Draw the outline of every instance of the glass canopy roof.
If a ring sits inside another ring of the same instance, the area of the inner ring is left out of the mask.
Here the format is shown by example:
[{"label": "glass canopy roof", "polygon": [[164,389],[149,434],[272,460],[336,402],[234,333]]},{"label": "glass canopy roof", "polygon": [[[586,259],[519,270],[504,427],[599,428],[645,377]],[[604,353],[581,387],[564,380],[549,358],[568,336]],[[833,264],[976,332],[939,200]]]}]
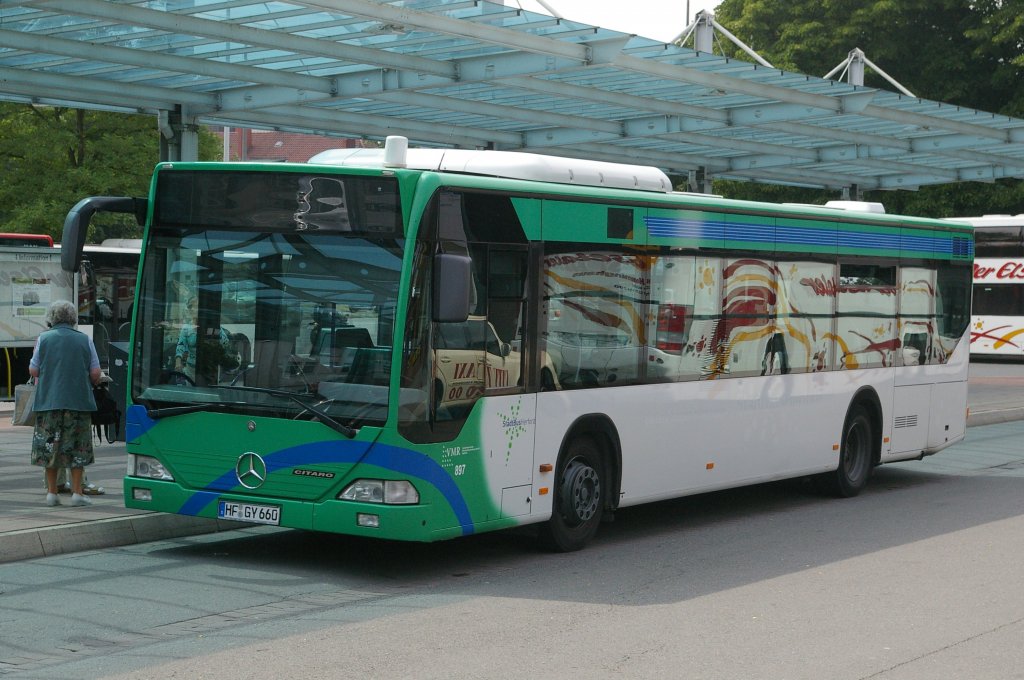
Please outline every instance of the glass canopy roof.
[{"label": "glass canopy roof", "polygon": [[1024,177],[1024,120],[771,68],[479,0],[325,0],[302,2],[231,0],[5,0],[0,5],[0,99],[126,111],[180,110],[188,121],[372,138],[401,133],[417,145],[520,150],[656,166],[677,175],[698,170],[714,177],[833,188],[911,189],[928,184]]}]

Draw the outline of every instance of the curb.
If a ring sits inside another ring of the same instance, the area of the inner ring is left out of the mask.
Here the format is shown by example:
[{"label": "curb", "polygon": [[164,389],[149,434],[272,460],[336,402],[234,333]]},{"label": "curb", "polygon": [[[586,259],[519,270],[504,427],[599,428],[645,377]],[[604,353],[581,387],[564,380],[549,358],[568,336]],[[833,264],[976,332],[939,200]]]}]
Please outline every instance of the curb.
[{"label": "curb", "polygon": [[0,563],[11,562],[89,550],[101,549],[142,543],[165,539],[226,531],[249,525],[228,521],[186,516],[152,513],[125,517],[112,518],[8,533],[0,537]]},{"label": "curb", "polygon": [[969,414],[967,422],[967,427],[972,427],[1003,423],[1015,421],[1024,420],[1024,407],[1011,407],[1011,408],[988,410]]}]

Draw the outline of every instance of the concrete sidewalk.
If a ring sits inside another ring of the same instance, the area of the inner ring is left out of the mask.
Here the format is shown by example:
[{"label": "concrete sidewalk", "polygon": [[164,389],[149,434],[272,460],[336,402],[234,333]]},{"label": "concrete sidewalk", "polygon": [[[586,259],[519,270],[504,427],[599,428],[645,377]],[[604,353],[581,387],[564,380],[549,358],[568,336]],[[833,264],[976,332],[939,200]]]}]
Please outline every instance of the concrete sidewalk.
[{"label": "concrete sidewalk", "polygon": [[[125,472],[126,454],[124,443],[98,443],[95,447],[95,463],[85,469],[89,482],[105,489],[105,495],[90,496],[93,504],[87,507],[70,507],[70,495],[61,495],[62,506],[46,507],[42,470],[29,464],[32,428],[11,426],[12,402],[0,402],[0,563],[92,549],[97,549],[252,526],[253,525],[128,509],[123,504],[123,477]],[[969,427],[1024,420],[1024,390],[1015,381],[1003,391],[990,392],[986,397],[972,397]]]},{"label": "concrete sidewalk", "polygon": [[86,507],[71,507],[69,494],[60,494],[62,506],[50,507],[45,505],[45,488],[42,469],[29,464],[29,456],[33,428],[11,426],[12,402],[0,402],[0,563],[64,553],[138,543],[178,536],[201,534],[239,526],[235,523],[128,509],[124,507],[122,480],[125,474],[126,456],[124,442],[110,444],[94,439],[96,461],[85,469],[89,482],[105,489],[104,495],[88,496],[94,504]]}]

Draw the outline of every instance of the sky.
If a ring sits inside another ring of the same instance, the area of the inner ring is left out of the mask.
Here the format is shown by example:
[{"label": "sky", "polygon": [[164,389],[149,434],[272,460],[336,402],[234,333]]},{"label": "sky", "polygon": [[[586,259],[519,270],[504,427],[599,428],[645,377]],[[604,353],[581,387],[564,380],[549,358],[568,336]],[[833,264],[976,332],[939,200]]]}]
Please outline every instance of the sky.
[{"label": "sky", "polygon": [[[567,19],[667,42],[678,36],[688,24],[687,9],[689,4],[689,20],[701,9],[713,11],[721,0],[543,0]],[[519,6],[528,11],[547,13],[537,0],[505,0],[506,5]]]}]

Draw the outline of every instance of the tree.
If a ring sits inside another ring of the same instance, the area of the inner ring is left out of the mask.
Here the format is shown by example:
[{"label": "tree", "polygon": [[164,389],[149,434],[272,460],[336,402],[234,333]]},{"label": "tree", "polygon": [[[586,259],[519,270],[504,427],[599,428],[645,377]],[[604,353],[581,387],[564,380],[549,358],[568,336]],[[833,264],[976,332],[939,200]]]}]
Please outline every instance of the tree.
[{"label": "tree", "polygon": [[988,76],[987,82],[983,79],[978,84],[980,88],[990,90],[998,99],[1005,98],[1005,105],[999,108],[988,109],[981,106],[976,107],[1024,119],[1024,91],[1020,86],[1024,71],[1024,0],[978,0],[975,4],[983,16],[980,27],[968,29],[965,34],[974,44],[973,56],[975,60],[990,67],[979,75]]},{"label": "tree", "polygon": [[[58,107],[0,103],[0,206],[0,231],[50,234],[58,240],[67,211],[81,198],[94,195],[146,195],[154,166],[159,158],[159,135],[153,115],[131,115]],[[125,215],[99,213],[90,230],[90,242],[112,237],[138,237],[140,231],[133,218]],[[211,134],[201,132],[200,156],[213,158],[219,146]]]},{"label": "tree", "polygon": [[[1018,117],[1024,116],[1024,92],[1019,86],[1024,70],[1024,0],[802,0],[723,0],[716,11],[716,19],[778,68],[819,75],[827,73],[857,47],[896,80],[922,98]],[[868,192],[866,199],[884,202],[890,212],[935,216],[947,216],[1005,212],[1024,213],[1024,184],[1016,179],[987,184],[964,184],[924,187],[916,192]],[[735,182],[715,182],[715,191],[731,196],[757,200],[777,199],[819,202],[836,197],[830,192],[820,191],[818,200],[804,189],[782,189]],[[864,85],[889,90],[893,87],[868,69]],[[733,57],[744,58],[739,52],[726,48]]]}]

